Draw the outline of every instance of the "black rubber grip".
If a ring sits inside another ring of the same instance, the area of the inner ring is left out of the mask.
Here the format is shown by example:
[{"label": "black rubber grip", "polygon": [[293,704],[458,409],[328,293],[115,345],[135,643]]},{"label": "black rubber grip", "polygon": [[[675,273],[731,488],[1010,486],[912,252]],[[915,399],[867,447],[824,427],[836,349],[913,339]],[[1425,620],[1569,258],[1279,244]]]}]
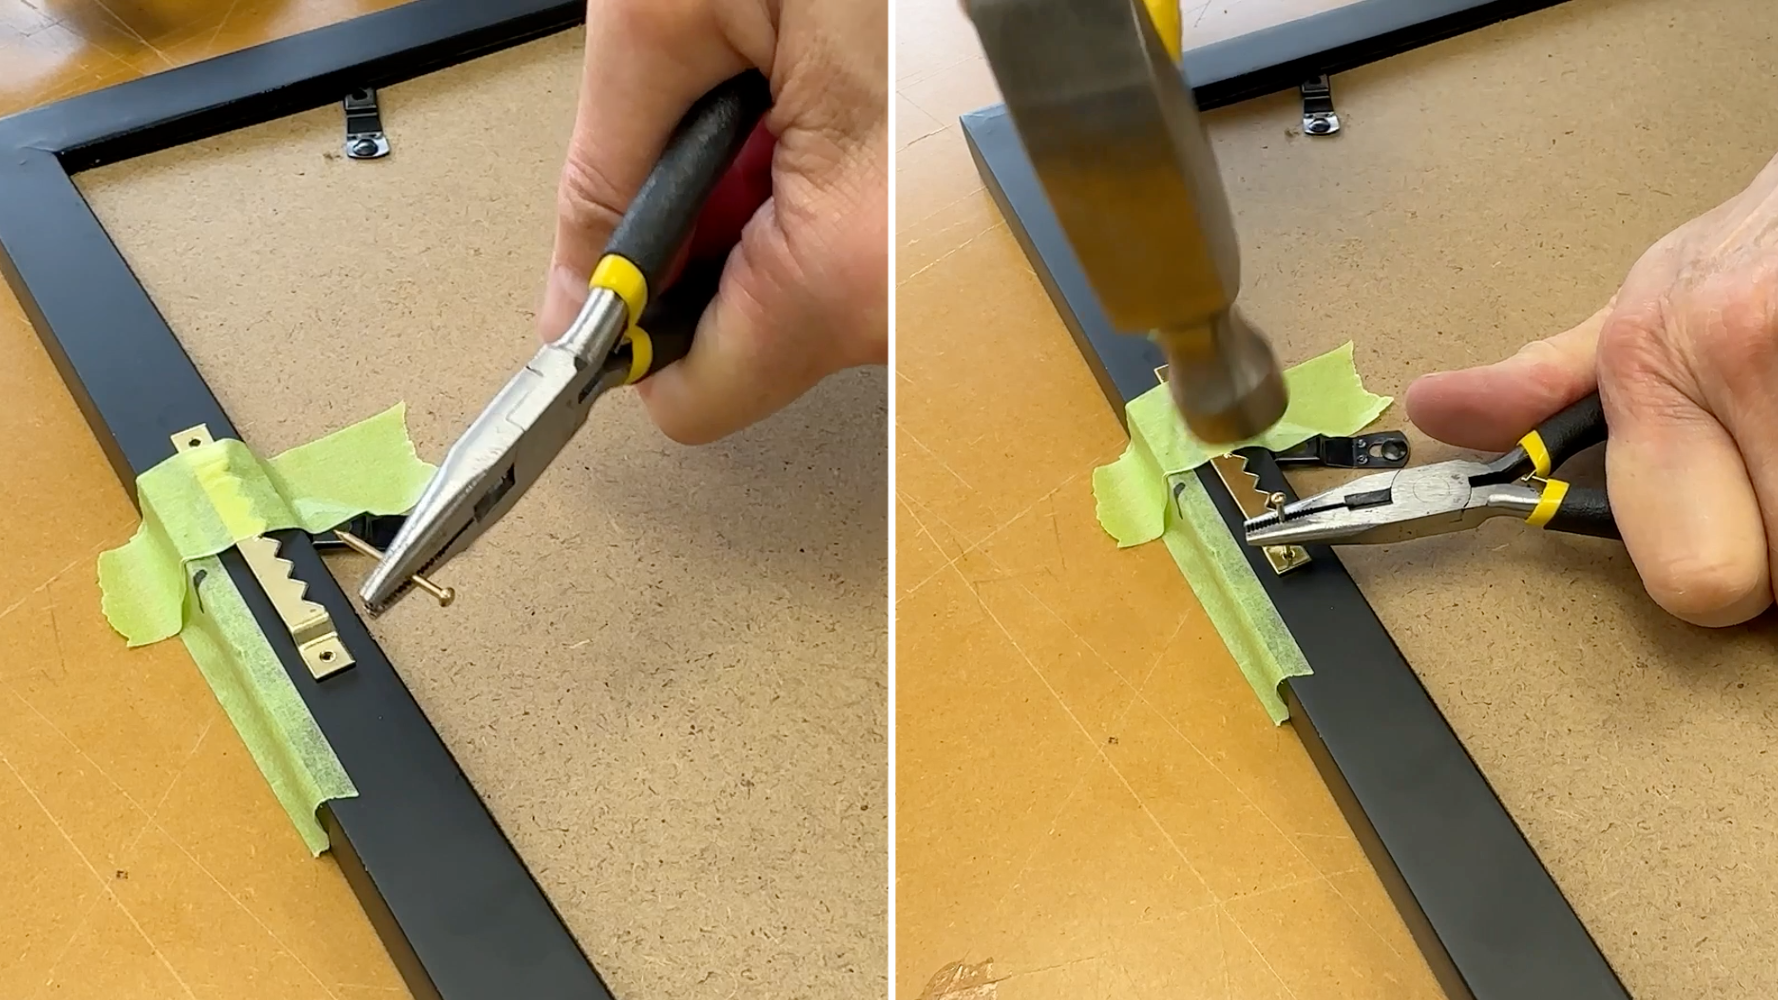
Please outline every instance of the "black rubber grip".
[{"label": "black rubber grip", "polygon": [[1606,491],[1602,489],[1570,486],[1561,501],[1556,512],[1544,526],[1545,530],[1612,539],[1621,539]]},{"label": "black rubber grip", "polygon": [[[638,326],[650,337],[652,351],[650,367],[637,381],[647,377],[685,356],[690,349],[700,318],[718,290],[723,269],[727,258],[723,256],[689,262],[670,286],[646,306]],[[626,346],[619,350],[626,355],[630,349]]]},{"label": "black rubber grip", "polygon": [[625,257],[643,273],[652,299],[667,269],[690,234],[710,194],[771,103],[770,85],[760,73],[751,69],[723,83],[696,102],[672,133],[661,155],[608,242],[605,252]]},{"label": "black rubber grip", "polygon": [[1607,427],[1599,394],[1594,392],[1561,411],[1538,426],[1536,431],[1549,455],[1550,466],[1546,473],[1559,467],[1570,458],[1589,447],[1607,439]]}]

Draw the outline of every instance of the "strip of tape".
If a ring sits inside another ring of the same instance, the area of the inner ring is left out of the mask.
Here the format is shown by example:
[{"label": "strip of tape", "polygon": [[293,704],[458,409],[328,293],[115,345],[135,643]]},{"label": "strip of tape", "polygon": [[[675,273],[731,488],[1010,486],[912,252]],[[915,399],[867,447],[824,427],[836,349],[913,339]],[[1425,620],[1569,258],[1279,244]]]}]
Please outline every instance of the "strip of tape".
[{"label": "strip of tape", "polygon": [[1279,690],[1284,680],[1312,672],[1302,652],[1216,508],[1197,475],[1188,473],[1167,477],[1175,496],[1161,539],[1274,724],[1287,720],[1289,713]]},{"label": "strip of tape", "polygon": [[411,509],[435,470],[417,456],[405,424],[402,405],[263,462],[238,440],[222,439],[177,453],[137,478],[143,522],[127,544],[101,554],[98,567],[105,617],[132,647],[178,635],[310,851],[318,856],[331,845],[317,815],[322,802],[357,796],[356,789],[217,555],[246,538],[289,527],[320,533],[363,513],[394,514]]},{"label": "strip of tape", "polygon": [[322,802],[354,797],[359,794],[217,556],[209,556],[191,562],[187,598],[193,613],[179,635],[273,792],[312,854],[319,857],[331,844],[317,816]]},{"label": "strip of tape", "polygon": [[1215,455],[1253,445],[1281,451],[1318,434],[1353,435],[1378,417],[1393,400],[1364,390],[1353,362],[1351,343],[1289,369],[1284,375],[1291,400],[1283,419],[1264,435],[1249,442],[1214,449],[1194,439],[1186,429],[1164,383],[1131,401],[1125,409],[1132,442],[1115,462],[1094,470],[1093,484],[1100,523],[1122,548],[1161,539],[1274,724],[1289,718],[1279,687],[1288,678],[1312,673],[1302,653],[1194,470]]},{"label": "strip of tape", "polygon": [[185,622],[185,563],[222,552],[243,539],[278,529],[300,528],[311,533],[324,532],[361,514],[397,514],[411,509],[435,469],[418,458],[406,429],[403,404],[263,462],[238,440],[221,439],[174,455],[138,476],[137,487],[143,522],[127,544],[101,554],[98,568],[104,614],[132,648],[178,635]]}]

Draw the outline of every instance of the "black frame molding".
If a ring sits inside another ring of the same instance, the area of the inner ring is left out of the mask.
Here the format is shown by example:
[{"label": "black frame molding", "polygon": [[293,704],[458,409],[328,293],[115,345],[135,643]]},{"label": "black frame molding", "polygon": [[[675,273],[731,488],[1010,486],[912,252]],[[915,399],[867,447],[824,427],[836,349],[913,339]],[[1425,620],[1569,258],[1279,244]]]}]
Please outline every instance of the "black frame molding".
[{"label": "black frame molding", "polygon": [[[1293,725],[1451,1000],[1629,1000],[1629,994],[1332,549],[1311,545],[1312,562],[1284,578],[1271,571],[1262,553],[1243,544],[1242,549],[1293,635],[1340,639],[1303,643],[1313,674],[1285,683]],[[1201,108],[1208,110],[1271,93],[1562,2],[1558,0],[1360,0],[1343,7],[1184,53],[1183,71]],[[1160,353],[1147,339],[1116,331],[1106,318],[1043,192],[1003,105],[963,115],[962,123],[977,169],[1121,422],[1125,403],[1155,386]],[[1242,535],[1243,517],[1209,466],[1197,471],[1232,534]],[[1265,489],[1296,497],[1269,452],[1244,451]]]}]

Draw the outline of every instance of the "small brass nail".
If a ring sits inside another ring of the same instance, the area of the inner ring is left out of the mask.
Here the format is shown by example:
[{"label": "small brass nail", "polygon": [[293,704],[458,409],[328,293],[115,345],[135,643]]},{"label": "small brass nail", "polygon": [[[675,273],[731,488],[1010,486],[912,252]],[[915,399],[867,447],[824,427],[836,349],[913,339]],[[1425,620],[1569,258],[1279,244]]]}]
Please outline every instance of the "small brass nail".
[{"label": "small brass nail", "polygon": [[[415,574],[409,578],[413,584],[433,596],[442,608],[448,606],[454,601],[455,593],[453,588],[440,586],[420,574]],[[364,540],[347,531],[336,529],[334,533],[343,543],[364,555],[380,561],[384,554]]]}]

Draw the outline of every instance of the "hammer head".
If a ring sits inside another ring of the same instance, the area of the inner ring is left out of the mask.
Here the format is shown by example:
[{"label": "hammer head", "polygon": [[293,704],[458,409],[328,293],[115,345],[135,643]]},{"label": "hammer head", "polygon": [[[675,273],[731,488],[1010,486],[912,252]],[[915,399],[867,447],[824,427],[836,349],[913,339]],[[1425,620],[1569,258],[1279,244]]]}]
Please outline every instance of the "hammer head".
[{"label": "hammer head", "polygon": [[1200,440],[1212,444],[1229,444],[1249,440],[1269,430],[1282,416],[1289,401],[1278,363],[1268,343],[1248,326],[1237,310],[1233,309],[1196,328],[1170,328],[1155,332],[1155,338],[1168,360],[1167,379],[1171,394],[1189,430]]},{"label": "hammer head", "polygon": [[1238,247],[1226,194],[1192,94],[1140,0],[966,0],[1009,113],[1058,221],[1112,326],[1127,333],[1156,335],[1177,375],[1171,377],[1188,426],[1206,442],[1229,443],[1261,433],[1283,414],[1284,388],[1274,357],[1264,341],[1230,315],[1240,283]]}]

